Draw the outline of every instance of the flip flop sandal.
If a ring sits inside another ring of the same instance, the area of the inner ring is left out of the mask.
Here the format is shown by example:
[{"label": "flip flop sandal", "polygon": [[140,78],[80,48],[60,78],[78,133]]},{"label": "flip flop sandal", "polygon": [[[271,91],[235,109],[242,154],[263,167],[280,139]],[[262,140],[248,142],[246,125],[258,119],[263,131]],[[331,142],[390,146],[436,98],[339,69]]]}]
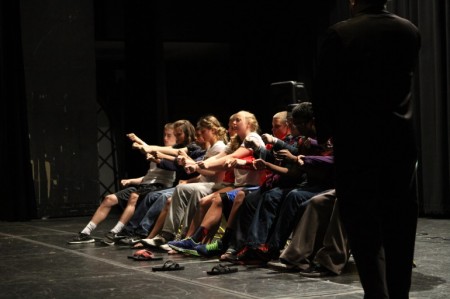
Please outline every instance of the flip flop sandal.
[{"label": "flip flop sandal", "polygon": [[171,260],[167,260],[161,267],[152,267],[152,271],[169,271],[184,270],[184,266],[181,266],[177,263]]},{"label": "flip flop sandal", "polygon": [[139,250],[134,253],[133,256],[129,256],[127,257],[136,261],[146,261],[161,260],[164,258],[160,257],[155,257],[153,253],[151,251],[144,249],[143,250]]},{"label": "flip flop sandal", "polygon": [[215,266],[210,270],[212,271],[207,271],[207,274],[210,275],[217,275],[228,274],[238,272],[238,268],[234,267],[229,267],[225,265],[221,264]]}]

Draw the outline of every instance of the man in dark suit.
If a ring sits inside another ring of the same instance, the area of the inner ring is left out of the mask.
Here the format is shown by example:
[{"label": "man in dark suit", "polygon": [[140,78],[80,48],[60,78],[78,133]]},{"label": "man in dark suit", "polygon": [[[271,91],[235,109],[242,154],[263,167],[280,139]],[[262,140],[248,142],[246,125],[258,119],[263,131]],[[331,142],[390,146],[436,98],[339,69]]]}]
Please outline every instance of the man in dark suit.
[{"label": "man in dark suit", "polygon": [[412,23],[385,10],[386,0],[350,0],[352,18],[330,27],[322,47],[317,75],[313,90],[313,101],[319,141],[332,137],[334,143],[336,175],[336,190],[340,203],[341,216],[348,234],[351,250],[356,263],[366,298],[409,298],[417,220],[417,203],[412,186],[417,156],[412,117],[411,81],[420,48],[420,33]]}]

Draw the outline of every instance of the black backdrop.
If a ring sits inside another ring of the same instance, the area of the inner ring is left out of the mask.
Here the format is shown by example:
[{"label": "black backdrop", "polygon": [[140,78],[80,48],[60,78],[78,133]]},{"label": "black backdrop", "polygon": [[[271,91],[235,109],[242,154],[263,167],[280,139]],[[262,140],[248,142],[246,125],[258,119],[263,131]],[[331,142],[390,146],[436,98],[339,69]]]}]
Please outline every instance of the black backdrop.
[{"label": "black backdrop", "polygon": [[[185,117],[195,122],[197,117],[208,112],[219,113],[224,120],[232,113],[243,108],[252,111],[262,120],[263,130],[267,131],[273,111],[262,103],[269,95],[269,83],[294,79],[308,83],[313,73],[315,55],[321,34],[328,24],[348,17],[347,1],[315,1],[316,5],[306,6],[294,1],[281,2],[275,7],[261,7],[253,3],[210,8],[214,11],[220,9],[231,17],[217,21],[213,12],[205,19],[200,18],[209,8],[191,9],[186,6],[176,13],[170,6],[172,2],[129,1],[95,1],[95,9],[108,2],[108,10],[114,5],[124,12],[123,16],[100,14],[96,12],[96,41],[106,41],[123,50],[112,59],[104,56],[97,57],[97,84],[99,100],[105,107],[116,105],[112,112],[117,135],[133,129],[149,140],[158,142],[163,122]],[[422,215],[445,216],[450,215],[449,102],[449,28],[450,7],[447,1],[392,0],[388,2],[389,9],[412,20],[422,32],[423,44],[415,87],[421,155],[419,162],[419,194]],[[19,1],[1,1],[0,6],[0,80],[2,105],[1,148],[0,157],[4,188],[0,220],[24,220],[36,217],[36,206],[30,163],[25,87],[23,68]],[[129,76],[127,82],[101,88],[105,80],[100,74],[109,75],[108,69],[121,70]],[[142,169],[133,168],[132,154],[122,150],[122,175],[142,175]],[[211,89],[205,87],[205,93],[193,92],[195,85],[182,85],[191,80],[180,80],[194,73],[199,78],[197,89],[204,87],[201,83],[213,82]],[[193,54],[181,59],[180,44],[185,49],[191,48]],[[206,57],[211,51],[225,58]],[[115,90],[114,97],[103,90]],[[191,107],[204,107],[209,104],[210,109],[195,109]],[[216,105],[228,101],[226,105]]]}]

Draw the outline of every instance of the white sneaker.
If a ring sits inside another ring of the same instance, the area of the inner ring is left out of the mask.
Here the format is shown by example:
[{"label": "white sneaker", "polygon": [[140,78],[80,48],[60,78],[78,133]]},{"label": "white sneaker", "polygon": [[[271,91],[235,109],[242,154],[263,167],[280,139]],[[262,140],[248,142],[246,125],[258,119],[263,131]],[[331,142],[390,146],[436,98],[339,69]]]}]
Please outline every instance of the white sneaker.
[{"label": "white sneaker", "polygon": [[163,245],[168,243],[167,242],[165,238],[160,235],[158,235],[151,239],[142,239],[140,242],[150,246],[159,248]]},{"label": "white sneaker", "polygon": [[163,244],[158,247],[160,248],[167,251],[171,251],[173,249],[167,244]]}]

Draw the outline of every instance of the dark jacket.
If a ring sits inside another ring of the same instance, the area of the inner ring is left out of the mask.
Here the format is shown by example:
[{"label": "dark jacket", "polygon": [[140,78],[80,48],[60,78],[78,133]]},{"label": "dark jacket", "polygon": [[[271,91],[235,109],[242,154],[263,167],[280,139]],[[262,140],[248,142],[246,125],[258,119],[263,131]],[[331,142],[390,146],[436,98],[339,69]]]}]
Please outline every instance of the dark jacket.
[{"label": "dark jacket", "polygon": [[[313,90],[313,101],[317,132],[320,142],[332,137],[334,141],[336,161],[340,159],[375,155],[384,157],[407,152],[409,158],[415,155],[416,148],[414,139],[412,115],[413,110],[411,96],[412,75],[415,68],[420,46],[420,38],[419,31],[412,23],[389,12],[380,7],[362,7],[353,18],[332,25],[324,42],[319,60],[319,66]],[[351,143],[353,150],[347,150]]]}]

